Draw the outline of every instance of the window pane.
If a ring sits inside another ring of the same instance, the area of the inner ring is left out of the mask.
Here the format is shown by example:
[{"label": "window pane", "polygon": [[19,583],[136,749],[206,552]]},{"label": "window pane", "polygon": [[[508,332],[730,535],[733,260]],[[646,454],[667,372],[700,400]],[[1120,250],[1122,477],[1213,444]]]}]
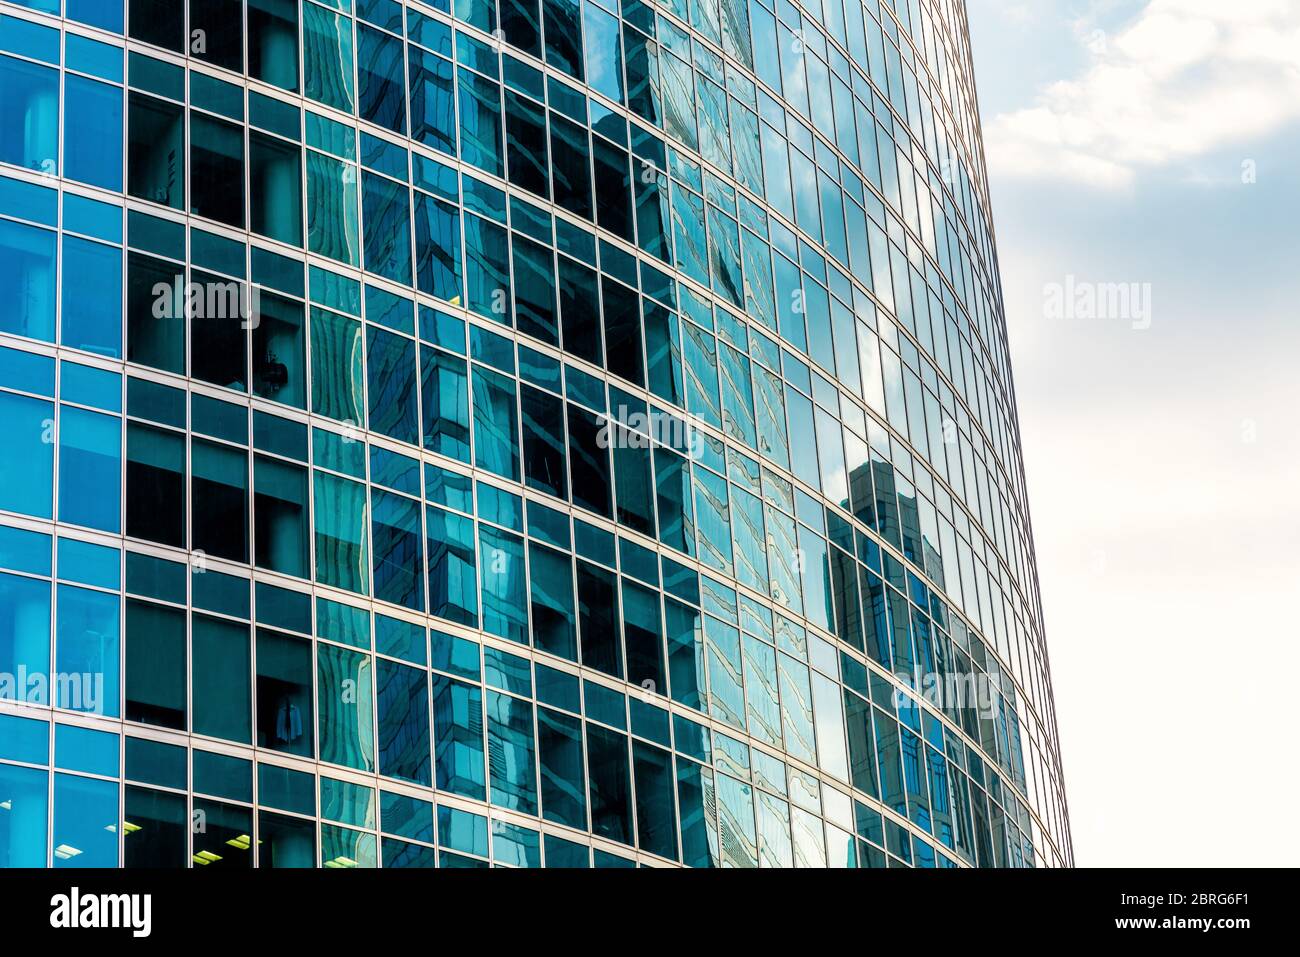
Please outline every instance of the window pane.
[{"label": "window pane", "polygon": [[461,160],[495,176],[503,176],[500,88],[498,84],[462,68],[457,71],[460,117],[460,136]]},{"label": "window pane", "polygon": [[593,414],[572,404],[568,404],[569,452],[569,464],[574,504],[606,517],[610,517],[611,507],[610,471],[608,449],[602,446],[600,439],[603,422]]},{"label": "window pane", "polygon": [[192,517],[192,548],[218,557],[240,562],[248,562],[248,469],[247,452],[194,438],[191,450],[191,494],[195,506]]},{"label": "window pane", "polygon": [[314,520],[316,551],[316,579],[322,583],[362,594],[369,592],[368,515],[365,486],[318,471],[315,475],[315,509]]},{"label": "window pane", "polygon": [[537,794],[532,704],[495,691],[488,691],[488,752],[491,758],[490,779],[490,800],[493,804],[530,815],[537,814]]},{"label": "window pane", "polygon": [[535,647],[572,661],[577,661],[577,639],[572,560],[567,554],[529,543],[532,631]]},{"label": "window pane", "polygon": [[374,571],[374,597],[418,611],[424,610],[424,585],[420,504],[416,500],[374,489],[372,496]]},{"label": "window pane", "polygon": [[129,599],[126,606],[126,665],[125,669],[126,719],[181,730],[186,729],[186,668],[187,646],[185,615],[182,611]]},{"label": "window pane", "polygon": [[132,91],[129,104],[128,192],[135,197],[179,209],[184,208],[185,179],[184,154],[184,120],[182,107]]},{"label": "window pane", "polygon": [[53,436],[54,422],[54,408],[53,403],[0,391],[0,420],[6,423],[10,433],[8,441],[0,444],[0,508],[42,518],[50,518],[52,513],[53,463],[54,444],[47,439]]},{"label": "window pane", "polygon": [[242,127],[190,111],[190,212],[240,228],[244,225],[244,140]]},{"label": "window pane", "polygon": [[196,798],[193,804],[192,820],[193,844],[191,861],[194,867],[225,869],[246,869],[252,867],[252,810],[247,808]]},{"label": "window pane", "polygon": [[591,808],[591,829],[596,835],[628,845],[632,845],[631,810],[631,799],[626,736],[587,722],[586,729],[588,751],[589,789]]},{"label": "window pane", "polygon": [[585,830],[587,823],[581,720],[546,708],[538,708],[538,750],[540,769],[542,815],[546,820]]},{"label": "window pane", "polygon": [[243,13],[241,0],[189,0],[190,54],[197,58],[236,72],[242,72],[244,43],[243,32]]},{"label": "window pane", "polygon": [[619,637],[617,592],[613,574],[585,562],[579,561],[577,575],[582,664],[618,678],[623,677],[622,651]]},{"label": "window pane", "polygon": [[637,837],[641,849],[673,860],[677,860],[677,842],[675,804],[673,793],[673,761],[669,752],[638,742],[633,743],[633,757],[636,791]]},{"label": "window pane", "polygon": [[411,285],[410,193],[406,186],[367,172],[363,176],[363,219],[365,231],[365,269],[405,285]]},{"label": "window pane", "polygon": [[250,171],[250,227],[252,231],[290,245],[302,246],[301,148],[255,131],[249,131]]},{"label": "window pane", "polygon": [[119,716],[119,601],[118,596],[60,584],[57,590],[56,672],[60,675],[54,687],[53,703],[60,707],[112,717]]},{"label": "window pane", "polygon": [[50,656],[51,587],[50,582],[0,573],[0,672],[9,675],[27,674],[30,680],[26,686],[14,686],[15,699],[34,704],[50,705],[48,685]]},{"label": "window pane", "polygon": [[248,72],[250,76],[292,92],[298,90],[297,55],[298,40],[297,17],[298,3],[293,0],[248,0]]},{"label": "window pane", "polygon": [[188,835],[186,801],[184,796],[128,785],[125,789],[124,822],[124,867],[129,868],[182,868],[187,866],[187,851]]},{"label": "window pane", "polygon": [[64,159],[66,177],[114,191],[122,191],[123,92],[119,87],[68,74],[65,78]]},{"label": "window pane", "polygon": [[262,811],[258,815],[259,832],[258,857],[259,868],[314,868],[316,864],[315,822]]},{"label": "window pane", "polygon": [[354,266],[359,264],[358,178],[357,167],[309,149],[307,153],[307,204],[308,246],[311,251]]},{"label": "window pane", "polygon": [[195,614],[192,619],[192,700],[194,733],[207,735],[248,744],[251,738],[251,653],[248,626]]},{"label": "window pane", "polygon": [[313,4],[303,4],[304,91],[306,96],[347,113],[353,113],[354,97],[352,25],[351,19],[331,12]]},{"label": "window pane", "polygon": [[422,345],[420,349],[422,365],[421,390],[424,420],[423,430],[424,448],[468,463],[470,458],[470,416],[468,398],[468,380],[466,362],[447,353]]},{"label": "window pane", "polygon": [[480,800],[486,799],[483,734],[482,691],[477,687],[434,674],[432,680],[436,770],[436,785],[438,789]]},{"label": "window pane", "polygon": [[400,40],[366,25],[357,23],[358,58],[358,110],[360,117],[400,134],[406,133],[403,46]]},{"label": "window pane", "polygon": [[312,646],[308,640],[259,628],[257,632],[256,658],[257,746],[305,757],[313,757]]},{"label": "window pane", "polygon": [[307,469],[261,456],[254,456],[254,537],[256,545],[255,562],[258,566],[302,578],[307,576],[308,554],[308,482]]},{"label": "window pane", "polygon": [[241,392],[247,391],[248,373],[248,327],[252,322],[244,317],[247,312],[248,294],[242,283],[195,271],[192,275],[187,297],[191,336],[191,373],[195,378]]},{"label": "window pane", "polygon": [[0,764],[0,804],[3,808],[0,818],[0,868],[44,868],[47,860],[48,772],[40,770]]},{"label": "window pane", "polygon": [[184,6],[167,0],[130,0],[129,7],[130,37],[162,47],[178,53],[183,51],[185,19]]},{"label": "window pane", "polygon": [[122,351],[122,251],[117,248],[65,235],[63,239],[61,341],[63,345],[96,353],[113,358],[121,358]]},{"label": "window pane", "polygon": [[0,161],[54,175],[58,173],[59,75],[57,70],[0,55]]},{"label": "window pane", "polygon": [[460,213],[457,206],[442,202],[418,191],[415,194],[415,238],[417,281],[420,291],[457,305],[462,302]]},{"label": "window pane", "polygon": [[363,382],[362,378],[363,356],[360,322],[313,306],[311,312],[312,356],[312,412],[358,426],[364,421],[362,409]]},{"label": "window pane", "polygon": [[568,487],[565,462],[564,403],[558,397],[523,384],[522,389],[523,459],[526,485],[563,499],[568,499]]},{"label": "window pane", "polygon": [[475,465],[516,482],[521,477],[518,447],[518,426],[514,380],[477,366],[474,370],[474,425]]},{"label": "window pane", "polygon": [[117,835],[120,827],[118,813],[118,785],[114,782],[56,774],[54,787],[53,866],[57,868],[111,868],[119,866]]},{"label": "window pane", "polygon": [[186,478],[184,438],[171,432],[131,423],[127,431],[127,535],[177,547],[185,547]]},{"label": "window pane", "polygon": [[297,408],[304,407],[306,390],[303,321],[303,304],[263,291],[259,294],[259,309],[252,332],[253,381],[256,394]]},{"label": "window pane", "polygon": [[128,257],[127,315],[128,319],[127,360],[184,375],[186,334],[185,280],[182,267],[132,252]]},{"label": "window pane", "polygon": [[475,626],[478,620],[477,583],[473,521],[438,508],[429,507],[425,510],[427,515],[429,599],[430,614],[460,623]]},{"label": "window pane", "polygon": [[479,526],[481,560],[480,577],[483,596],[482,628],[489,633],[523,644],[528,644],[528,626],[525,567],[522,539],[486,525]]},{"label": "window pane", "polygon": [[320,759],[364,771],[375,771],[374,722],[370,656],[327,644],[319,644],[317,648],[317,694],[319,722]]},{"label": "window pane", "polygon": [[379,773],[427,786],[431,785],[431,755],[429,731],[429,707],[428,674],[425,670],[396,664],[382,659],[378,663],[376,678],[376,695],[378,706]]},{"label": "window pane", "polygon": [[370,429],[409,444],[418,444],[418,400],[416,381],[416,347],[414,341],[387,331],[372,324],[367,327],[367,356]]},{"label": "window pane", "polygon": [[50,342],[54,340],[54,326],[56,283],[56,234],[52,231],[0,219],[0,292],[6,305],[0,312],[0,331]]}]

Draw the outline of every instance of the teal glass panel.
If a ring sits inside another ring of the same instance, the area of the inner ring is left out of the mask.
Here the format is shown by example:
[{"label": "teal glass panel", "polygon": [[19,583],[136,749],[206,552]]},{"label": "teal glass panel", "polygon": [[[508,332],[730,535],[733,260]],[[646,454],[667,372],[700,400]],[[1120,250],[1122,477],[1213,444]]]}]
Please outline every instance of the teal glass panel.
[{"label": "teal glass panel", "polygon": [[331,645],[319,644],[317,648],[317,691],[318,729],[321,760],[368,772],[375,771],[374,702],[372,686],[372,660],[370,656]]},{"label": "teal glass panel", "polygon": [[[435,674],[432,678],[432,693],[437,789],[480,800],[486,800],[486,782],[482,690],[478,687]],[[444,832],[441,841],[448,842]]]}]

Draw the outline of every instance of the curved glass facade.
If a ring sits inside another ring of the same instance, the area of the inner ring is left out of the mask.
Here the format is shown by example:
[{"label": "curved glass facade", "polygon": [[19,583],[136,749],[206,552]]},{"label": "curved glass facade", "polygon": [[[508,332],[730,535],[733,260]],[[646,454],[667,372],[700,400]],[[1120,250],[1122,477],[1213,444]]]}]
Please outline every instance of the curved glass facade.
[{"label": "curved glass facade", "polygon": [[1064,866],[1072,856],[963,4],[958,0],[434,0],[30,0],[0,4],[0,412],[10,440],[0,445],[0,866],[806,866]]}]

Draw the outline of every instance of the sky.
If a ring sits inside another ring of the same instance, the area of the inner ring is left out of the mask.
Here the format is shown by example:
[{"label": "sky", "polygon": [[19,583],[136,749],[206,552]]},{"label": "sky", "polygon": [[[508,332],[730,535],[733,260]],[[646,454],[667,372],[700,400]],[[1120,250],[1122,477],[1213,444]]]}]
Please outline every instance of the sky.
[{"label": "sky", "polygon": [[1300,831],[1293,821],[1300,784],[1295,733],[1300,695],[1300,374],[1300,4],[1292,0],[967,0],[1030,502],[1076,859],[1080,866],[1281,866],[1300,857]]}]

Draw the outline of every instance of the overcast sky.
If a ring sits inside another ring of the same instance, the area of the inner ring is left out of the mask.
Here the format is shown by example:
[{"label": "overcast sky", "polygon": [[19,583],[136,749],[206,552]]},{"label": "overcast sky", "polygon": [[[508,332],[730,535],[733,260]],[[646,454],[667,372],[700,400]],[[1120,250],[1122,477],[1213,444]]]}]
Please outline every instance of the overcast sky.
[{"label": "overcast sky", "polygon": [[[1283,865],[1300,857],[1296,732],[1300,682],[1296,601],[1300,567],[1300,1],[1278,0],[967,0],[1074,843],[1079,865]],[[1099,284],[1134,284],[1128,310],[1108,310]],[[1091,312],[1083,294],[1102,293]]]}]

